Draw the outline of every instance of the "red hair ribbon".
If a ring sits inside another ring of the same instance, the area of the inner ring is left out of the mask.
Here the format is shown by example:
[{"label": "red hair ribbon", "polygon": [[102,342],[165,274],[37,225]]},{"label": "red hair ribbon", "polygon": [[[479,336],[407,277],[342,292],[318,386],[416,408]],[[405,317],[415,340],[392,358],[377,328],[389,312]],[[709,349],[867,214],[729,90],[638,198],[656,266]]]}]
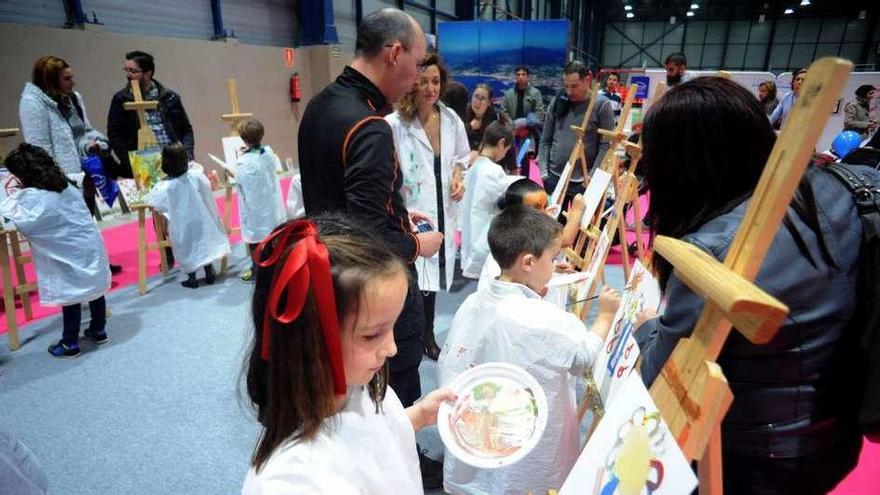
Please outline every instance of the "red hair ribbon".
[{"label": "red hair ribbon", "polygon": [[[316,224],[308,220],[297,220],[277,229],[258,245],[253,256],[261,267],[269,267],[278,261],[291,241],[296,243],[284,263],[283,267],[275,273],[263,321],[261,353],[262,359],[268,360],[270,355],[271,319],[288,325],[299,317],[306,302],[310,286],[316,302],[318,317],[323,333],[334,382],[334,390],[337,395],[345,395],[346,383],[341,348],[341,338],[330,266],[329,251],[319,240]],[[273,250],[266,259],[262,260],[263,249]],[[284,308],[279,311],[279,304],[284,297]]]}]

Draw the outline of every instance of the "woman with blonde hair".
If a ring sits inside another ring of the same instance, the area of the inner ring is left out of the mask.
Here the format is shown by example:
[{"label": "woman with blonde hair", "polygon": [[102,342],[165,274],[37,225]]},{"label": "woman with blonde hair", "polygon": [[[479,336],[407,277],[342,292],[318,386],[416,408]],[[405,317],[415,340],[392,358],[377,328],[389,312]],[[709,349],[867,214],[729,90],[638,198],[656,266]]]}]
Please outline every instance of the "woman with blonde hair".
[{"label": "woman with blonde hair", "polygon": [[[449,290],[452,282],[455,256],[454,234],[457,229],[457,203],[464,197],[463,172],[468,165],[470,149],[465,126],[456,112],[444,105],[439,99],[447,82],[447,71],[438,54],[429,54],[422,66],[418,86],[397,103],[395,112],[386,118],[392,129],[404,183],[402,191],[408,210],[422,212],[434,221],[433,228],[444,234],[444,242],[438,253],[429,258],[419,258],[416,263],[426,316],[422,336],[426,356],[436,360],[440,350],[435,340],[433,326],[437,291],[441,289]],[[430,227],[419,224],[420,229]]]}]

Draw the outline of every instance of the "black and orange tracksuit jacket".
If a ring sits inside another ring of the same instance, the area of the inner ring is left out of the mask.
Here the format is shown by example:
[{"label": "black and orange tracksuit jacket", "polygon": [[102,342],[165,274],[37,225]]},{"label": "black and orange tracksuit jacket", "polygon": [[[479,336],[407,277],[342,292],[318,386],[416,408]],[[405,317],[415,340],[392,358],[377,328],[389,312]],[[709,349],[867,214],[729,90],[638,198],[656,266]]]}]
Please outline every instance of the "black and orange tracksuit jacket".
[{"label": "black and orange tracksuit jacket", "polygon": [[[362,74],[347,66],[339,77],[310,100],[303,116],[298,135],[299,162],[306,215],[311,216],[325,212],[345,212],[356,218],[385,241],[391,250],[409,263],[411,271],[419,250],[418,239],[411,231],[407,211],[400,190],[402,182],[390,126],[383,118],[389,109],[385,96]],[[400,354],[408,354],[401,346],[402,340],[419,337],[424,319],[420,298],[408,297],[404,311],[394,329],[400,358],[392,360],[392,369],[411,366],[413,358],[417,367],[420,357],[406,358]]]}]

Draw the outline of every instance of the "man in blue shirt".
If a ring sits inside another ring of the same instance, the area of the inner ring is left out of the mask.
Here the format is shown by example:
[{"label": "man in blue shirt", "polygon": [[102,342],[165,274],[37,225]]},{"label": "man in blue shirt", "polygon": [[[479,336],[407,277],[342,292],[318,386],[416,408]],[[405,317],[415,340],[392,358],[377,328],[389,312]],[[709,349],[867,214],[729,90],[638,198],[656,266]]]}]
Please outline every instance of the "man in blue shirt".
[{"label": "man in blue shirt", "polygon": [[792,91],[786,95],[775,109],[770,115],[769,119],[774,129],[779,130],[785,122],[798,97],[800,89],[805,80],[806,69],[802,68],[794,71],[791,87]]}]

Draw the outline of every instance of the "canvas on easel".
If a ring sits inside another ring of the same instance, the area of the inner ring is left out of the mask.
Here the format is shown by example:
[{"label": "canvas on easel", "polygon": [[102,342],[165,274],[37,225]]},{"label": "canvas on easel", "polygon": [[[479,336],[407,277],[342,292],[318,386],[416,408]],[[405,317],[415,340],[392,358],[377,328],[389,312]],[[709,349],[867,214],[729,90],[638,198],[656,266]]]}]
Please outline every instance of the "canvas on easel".
[{"label": "canvas on easel", "polygon": [[131,81],[133,101],[122,104],[126,110],[136,112],[139,124],[137,150],[129,153],[137,190],[130,207],[138,213],[138,287],[140,296],[146,293],[146,259],[148,250],[158,250],[160,257],[160,267],[163,274],[168,274],[168,264],[165,248],[170,247],[171,243],[167,237],[167,223],[162,215],[151,214],[156,237],[156,241],[148,244],[146,232],[146,210],[153,210],[144,202],[144,198],[154,183],[162,177],[161,168],[161,150],[155,135],[146,120],[146,110],[155,111],[158,107],[158,101],[143,101],[139,81]]},{"label": "canvas on easel", "polygon": [[627,378],[633,370],[640,354],[638,345],[634,337],[634,326],[638,313],[645,309],[659,310],[661,297],[659,284],[649,271],[636,259],[622,296],[620,305],[612,323],[611,328],[595,361],[592,373],[602,400],[606,406],[611,403]]},{"label": "canvas on easel", "polygon": [[559,495],[640,495],[644,494],[661,495],[690,494],[697,485],[697,480],[686,459],[659,413],[639,376],[632,373],[622,384],[619,398],[610,405],[584,448],[565,482],[559,491]]},{"label": "canvas on easel", "polygon": [[[222,143],[226,167],[222,169],[223,182],[222,186],[225,190],[224,200],[223,224],[228,236],[240,232],[240,227],[232,227],[232,220],[234,177],[234,166],[245,150],[246,145],[239,135],[238,126],[243,122],[253,117],[253,113],[241,112],[240,107],[237,88],[237,81],[230,77],[227,81],[227,86],[231,107],[231,113],[221,115],[221,119],[230,123],[230,135],[222,138]],[[227,256],[221,260],[221,272],[225,272],[227,268]]]},{"label": "canvas on easel", "polygon": [[[606,222],[605,200],[609,194],[616,194],[612,188],[606,187],[592,190],[590,200],[598,206],[590,215],[585,213],[582,219],[582,227],[573,247],[566,249],[566,254],[575,266],[582,270],[591,263],[600,232]],[[617,153],[620,143],[624,140],[623,127],[630,113],[635,94],[635,85],[632,85],[623,106],[619,120],[614,130],[597,129],[600,137],[610,142],[600,165],[594,172],[603,171],[606,179],[617,189],[619,172]],[[590,191],[588,182],[585,187]]]}]

